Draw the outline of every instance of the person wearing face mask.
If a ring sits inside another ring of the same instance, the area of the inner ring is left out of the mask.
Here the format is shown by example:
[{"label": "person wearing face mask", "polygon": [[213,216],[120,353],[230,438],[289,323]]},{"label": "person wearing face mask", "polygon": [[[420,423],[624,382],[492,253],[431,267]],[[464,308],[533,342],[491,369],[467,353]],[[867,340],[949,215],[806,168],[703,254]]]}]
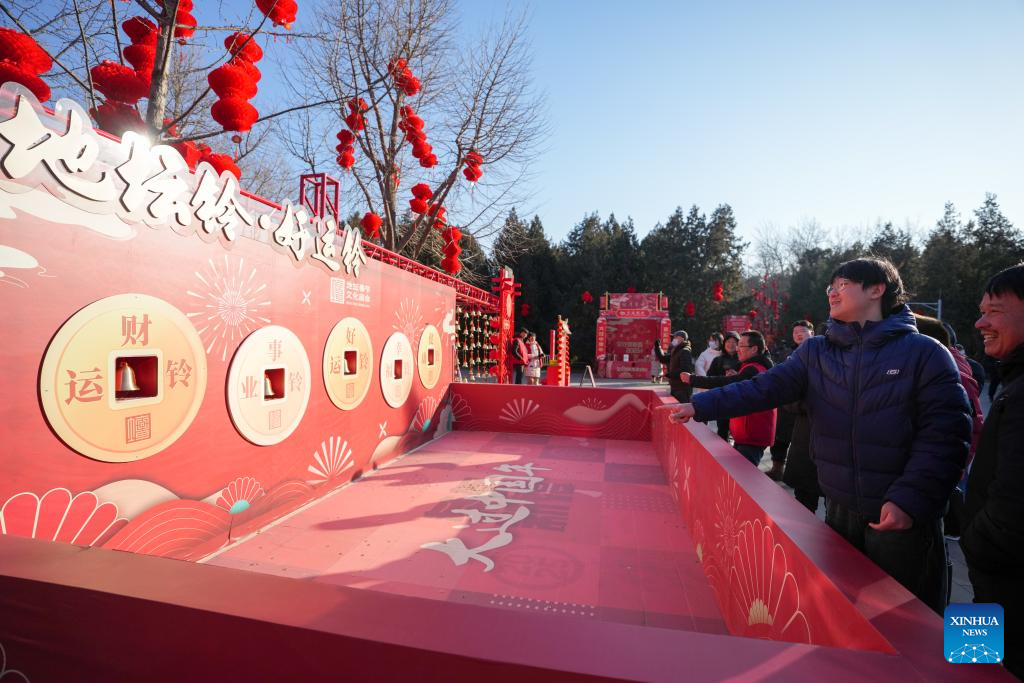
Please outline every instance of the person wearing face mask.
[{"label": "person wearing face mask", "polygon": [[683,329],[673,332],[670,351],[666,353],[661,349],[660,340],[656,339],[654,343],[654,351],[659,361],[668,365],[667,373],[671,395],[682,404],[689,401],[692,393],[691,386],[680,379],[681,373],[692,373],[694,369],[694,363],[690,344],[687,334]]},{"label": "person wearing face mask", "polygon": [[[811,427],[811,448],[818,471],[818,481],[826,498],[826,522],[840,535],[940,615],[946,606],[946,557],[941,518],[966,461],[971,437],[970,409],[953,357],[939,342],[918,333],[898,270],[885,259],[862,258],[844,262],[832,274],[826,291],[831,317],[824,335],[806,339],[786,361],[751,379],[702,393],[673,411],[673,421],[719,419],[768,409],[803,399]],[[1019,501],[1019,490],[1010,495]]]},{"label": "person wearing face mask", "polygon": [[[737,350],[739,342],[739,335],[734,331],[730,331],[724,334],[721,353],[713,359],[708,368],[707,377],[723,377],[735,374],[740,365]],[[717,435],[728,443],[730,435],[729,419],[717,420]]]},{"label": "person wearing face mask", "polygon": [[[702,377],[683,373],[681,379],[697,388],[710,389],[753,378],[757,374],[765,372],[774,365],[767,351],[765,337],[759,331],[747,331],[740,334],[740,342],[737,349],[740,365],[738,371],[732,375],[720,377]],[[734,448],[757,467],[763,455],[764,449],[774,443],[776,428],[776,410],[773,409],[734,417],[729,422],[729,428],[735,442]]]},{"label": "person wearing face mask", "polygon": [[695,370],[694,374],[698,376],[707,376],[709,368],[715,358],[721,355],[722,341],[722,335],[716,332],[710,335],[707,342],[707,347],[699,356],[695,363]]}]

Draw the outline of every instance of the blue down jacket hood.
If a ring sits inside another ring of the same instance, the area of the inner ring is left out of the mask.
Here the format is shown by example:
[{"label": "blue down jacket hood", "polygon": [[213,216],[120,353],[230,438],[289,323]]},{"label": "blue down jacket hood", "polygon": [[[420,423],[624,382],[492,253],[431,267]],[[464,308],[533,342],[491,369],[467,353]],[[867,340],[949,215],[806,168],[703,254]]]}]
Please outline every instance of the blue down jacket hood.
[{"label": "blue down jacket hood", "polygon": [[918,521],[930,521],[942,515],[945,504],[965,465],[971,434],[970,408],[953,357],[940,343],[917,332],[912,313],[906,306],[882,320],[861,325],[830,321],[825,334],[805,341],[787,360],[753,379],[696,395],[693,399],[697,417],[703,420],[725,418],[804,400],[811,426],[811,452],[818,469],[819,482],[825,496],[854,511],[877,520],[883,503],[890,500]]}]

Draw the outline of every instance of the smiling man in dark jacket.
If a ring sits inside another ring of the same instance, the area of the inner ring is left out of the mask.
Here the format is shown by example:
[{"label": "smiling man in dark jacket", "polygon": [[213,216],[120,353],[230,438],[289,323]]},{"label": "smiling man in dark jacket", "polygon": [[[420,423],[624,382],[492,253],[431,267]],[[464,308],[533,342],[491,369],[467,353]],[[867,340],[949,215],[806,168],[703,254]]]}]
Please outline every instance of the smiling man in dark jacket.
[{"label": "smiling man in dark jacket", "polygon": [[968,482],[961,541],[974,591],[974,602],[1001,604],[1005,617],[1004,666],[1018,677],[1024,679],[1024,265],[1019,265],[996,274],[988,283],[981,304],[981,316],[975,325],[982,334],[985,354],[1000,361],[1003,385],[992,404],[982,430]]},{"label": "smiling man in dark jacket", "polygon": [[832,316],[825,335],[804,341],[786,362],[753,379],[699,394],[672,415],[677,421],[718,419],[804,400],[811,426],[811,450],[815,455],[820,485],[827,500],[826,520],[831,527],[941,615],[945,605],[946,564],[941,522],[946,502],[964,467],[971,434],[969,406],[952,356],[937,341],[917,333],[899,274],[891,263],[878,259],[858,259],[841,264],[832,275],[827,292]]}]

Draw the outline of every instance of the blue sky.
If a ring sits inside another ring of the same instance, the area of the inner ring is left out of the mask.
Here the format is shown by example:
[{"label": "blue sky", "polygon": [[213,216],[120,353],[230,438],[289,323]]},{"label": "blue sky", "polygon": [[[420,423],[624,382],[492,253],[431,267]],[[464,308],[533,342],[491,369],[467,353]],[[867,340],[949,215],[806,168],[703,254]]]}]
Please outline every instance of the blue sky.
[{"label": "blue sky", "polygon": [[[741,234],[751,240],[765,226],[785,227],[811,217],[828,227],[861,227],[882,219],[929,229],[941,215],[945,201],[953,201],[965,216],[982,203],[986,190],[997,193],[1005,214],[1020,228],[1024,222],[1024,1],[1000,0],[982,2],[920,1],[803,2],[542,0],[529,5],[536,82],[547,94],[552,134],[545,152],[535,161],[535,207],[549,235],[559,239],[588,212],[632,217],[641,236],[680,205],[698,204],[705,212],[726,201],[736,210]],[[464,32],[524,3],[460,0]]]}]

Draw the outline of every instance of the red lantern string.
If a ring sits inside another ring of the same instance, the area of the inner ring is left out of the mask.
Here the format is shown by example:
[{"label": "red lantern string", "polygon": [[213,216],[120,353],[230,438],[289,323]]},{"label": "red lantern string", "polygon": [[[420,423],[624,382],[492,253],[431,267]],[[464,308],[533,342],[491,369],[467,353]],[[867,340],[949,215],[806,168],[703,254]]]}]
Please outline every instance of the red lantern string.
[{"label": "red lantern string", "polygon": [[418,159],[422,168],[433,168],[437,163],[437,156],[433,153],[432,148],[427,139],[422,118],[416,115],[411,106],[405,105],[400,108],[401,119],[398,125],[411,145],[414,158]]},{"label": "red lantern string", "polygon": [[343,169],[347,170],[351,169],[355,162],[354,146],[355,136],[350,130],[341,129],[336,135],[340,143],[335,147],[338,154],[336,161]]},{"label": "red lantern string", "polygon": [[277,26],[282,26],[289,31],[292,25],[295,21],[298,8],[295,0],[256,0],[256,7]]},{"label": "red lantern string", "polygon": [[259,111],[248,101],[257,95],[261,73],[254,63],[263,57],[263,51],[250,35],[242,32],[235,32],[226,37],[224,47],[233,56],[229,61],[211,71],[207,78],[210,87],[220,99],[211,106],[211,117],[227,131],[232,131],[236,133],[231,139],[236,143],[241,143],[241,137],[238,133],[248,132],[259,117]]},{"label": "red lantern string", "polygon": [[470,150],[465,157],[465,161],[466,167],[463,171],[464,177],[471,183],[475,183],[482,177],[483,173],[481,167],[483,160],[482,156],[474,150]]},{"label": "red lantern string", "polygon": [[442,249],[444,256],[441,262],[442,268],[447,272],[451,274],[456,274],[460,271],[462,266],[458,258],[462,250],[459,244],[463,234],[459,228],[453,226],[443,229],[442,234],[443,245]]}]

